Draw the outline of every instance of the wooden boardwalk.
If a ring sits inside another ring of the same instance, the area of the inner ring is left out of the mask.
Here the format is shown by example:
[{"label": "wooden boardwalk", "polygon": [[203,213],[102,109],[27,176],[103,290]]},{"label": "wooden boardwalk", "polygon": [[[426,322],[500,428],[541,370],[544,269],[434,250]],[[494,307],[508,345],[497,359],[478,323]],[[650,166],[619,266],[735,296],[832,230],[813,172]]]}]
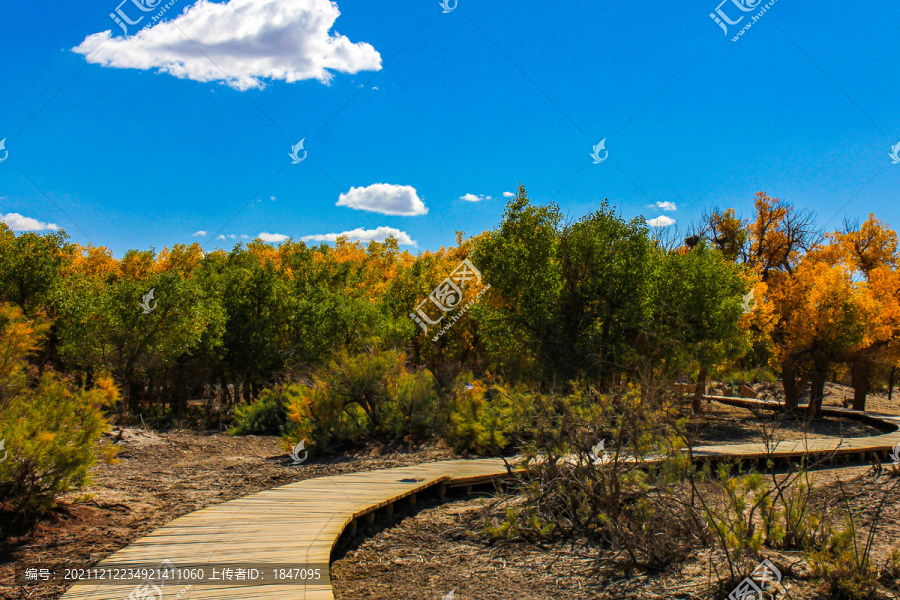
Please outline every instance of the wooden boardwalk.
[{"label": "wooden boardwalk", "polygon": [[[786,440],[774,441],[768,447],[764,442],[694,447],[693,455],[702,458],[732,459],[737,458],[751,460],[768,458],[777,459],[790,459],[803,457],[820,458],[834,456],[854,455],[862,461],[877,456],[879,460],[887,460],[890,452],[900,441],[900,415],[858,411],[836,408],[822,408],[822,415],[853,419],[879,428],[887,432],[880,435],[852,438],[827,438],[807,440]],[[707,396],[709,400],[749,409],[783,411],[783,405],[753,399]]]},{"label": "wooden boardwalk", "polygon": [[[237,580],[195,585],[186,591],[184,583],[163,585],[161,593],[146,597],[135,593],[135,584],[83,582],[76,584],[61,597],[65,600],[124,600],[128,599],[177,600],[333,600],[328,567],[333,548],[342,532],[349,527],[354,531],[359,520],[371,522],[378,510],[389,514],[397,502],[415,503],[416,495],[426,492],[443,496],[448,486],[465,486],[487,483],[510,476],[502,459],[445,460],[412,466],[316,478],[275,488],[209,507],[180,517],[108,557],[96,567],[129,565],[156,566],[167,560],[176,565],[223,564],[256,568],[282,566],[322,568],[322,579],[314,583],[249,584]],[[770,448],[758,443],[696,447],[693,453],[700,460],[780,458],[787,459],[809,455],[854,454],[863,459],[875,452],[883,460],[891,448],[900,442],[900,416],[826,408],[825,413],[867,421],[892,432],[876,436],[839,440],[783,441]],[[712,397],[708,399],[749,408],[778,410],[778,406],[755,400]]]}]

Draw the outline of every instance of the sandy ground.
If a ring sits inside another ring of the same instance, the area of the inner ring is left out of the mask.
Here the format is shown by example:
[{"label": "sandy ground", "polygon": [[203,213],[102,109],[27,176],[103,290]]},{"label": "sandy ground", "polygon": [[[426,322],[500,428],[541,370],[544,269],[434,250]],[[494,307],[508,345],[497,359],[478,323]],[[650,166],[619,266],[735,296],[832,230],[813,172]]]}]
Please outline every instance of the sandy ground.
[{"label": "sandy ground", "polygon": [[[576,600],[601,600],[625,598],[715,598],[716,571],[724,577],[722,556],[708,550],[661,573],[635,573],[628,577],[614,571],[595,573],[591,568],[603,550],[589,545],[536,547],[520,543],[489,544],[483,529],[487,520],[501,518],[504,508],[516,498],[503,490],[484,489],[469,497],[450,496],[444,500],[425,499],[415,508],[398,509],[390,519],[381,517],[370,530],[361,526],[356,538],[340,540],[332,570],[338,600],[443,599],[453,590],[455,600]],[[65,588],[45,585],[10,587],[13,568],[91,565],[170,520],[203,507],[306,478],[453,458],[453,453],[443,446],[377,447],[320,461],[312,457],[300,467],[292,467],[279,438],[254,436],[240,437],[189,431],[154,432],[132,428],[123,432],[118,464],[95,466],[92,487],[64,498],[55,514],[30,534],[0,547],[0,598],[55,599]],[[895,480],[884,470],[878,476],[870,466],[846,465],[817,472],[816,511],[840,512],[838,481],[842,482],[853,498],[851,508],[860,523],[870,519],[874,503]],[[748,410],[711,404],[701,436],[703,442],[736,442],[758,439],[759,425]],[[793,584],[788,598],[824,598],[824,589],[796,554],[765,552]],[[900,493],[888,499],[875,540],[875,556],[879,561],[900,544]],[[878,433],[872,428],[841,419],[825,419],[808,426],[809,437],[828,435],[853,437]],[[884,397],[873,395],[870,400],[870,409],[894,414],[900,410]],[[778,430],[785,436],[802,435],[804,424],[777,419]],[[830,385],[833,393],[825,404],[840,405],[847,389]],[[74,502],[85,492],[93,498]]]}]

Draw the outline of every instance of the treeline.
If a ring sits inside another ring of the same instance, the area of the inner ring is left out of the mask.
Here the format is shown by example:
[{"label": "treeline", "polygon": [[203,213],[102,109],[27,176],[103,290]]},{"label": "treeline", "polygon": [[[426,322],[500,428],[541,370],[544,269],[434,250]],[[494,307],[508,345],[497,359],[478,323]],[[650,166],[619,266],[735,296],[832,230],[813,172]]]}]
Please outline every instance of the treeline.
[{"label": "treeline", "polygon": [[[227,406],[256,399],[264,388],[303,378],[341,352],[353,355],[378,349],[403,351],[410,370],[428,368],[441,386],[451,387],[461,371],[544,387],[585,379],[605,387],[699,377],[725,369],[769,367],[784,375],[789,402],[796,402],[805,379],[813,382],[814,401],[828,377],[852,373],[860,409],[873,378],[891,373],[900,358],[900,286],[896,233],[874,218],[826,235],[817,232],[812,214],[759,193],[752,217],[742,220],[731,210],[709,212],[685,242],[667,243],[653,235],[642,219],[625,220],[607,205],[573,223],[565,223],[556,205],[532,205],[521,186],[497,228],[468,239],[458,235],[456,246],[414,255],[400,249],[395,241],[310,246],[289,240],[276,247],[260,241],[205,253],[199,245],[175,245],[160,252],[131,250],[117,260],[107,248],[71,244],[64,232],[16,234],[0,224],[0,302],[19,309],[30,322],[47,325],[47,333],[31,357],[34,368],[66,374],[86,389],[108,374],[121,391],[121,409],[133,415],[146,410],[185,411],[190,399],[217,399]],[[453,315],[490,285],[457,321]]]},{"label": "treeline", "polygon": [[[635,376],[638,369],[687,369],[693,359],[709,365],[744,351],[745,336],[739,324],[741,296],[749,289],[750,279],[718,251],[703,245],[692,252],[671,252],[653,240],[641,220],[624,221],[607,206],[571,225],[563,225],[558,208],[533,206],[521,188],[497,230],[457,242],[457,246],[415,256],[399,250],[395,241],[310,246],[290,240],[276,247],[257,241],[226,251],[203,252],[198,245],[176,245],[160,252],[131,250],[117,260],[107,248],[71,244],[64,233],[16,235],[4,226],[0,232],[0,300],[19,307],[29,319],[49,323],[49,333],[34,359],[37,367],[67,373],[88,386],[101,374],[111,373],[130,412],[161,405],[183,411],[188,400],[218,396],[226,405],[252,399],[264,388],[302,375],[340,350],[352,353],[374,348],[404,349],[413,365],[427,367],[446,384],[462,369],[540,383],[583,377],[599,378],[608,383]],[[455,282],[465,297],[461,304],[445,281],[467,257],[478,276]],[[489,283],[492,288],[434,342],[435,334],[452,319],[453,311]],[[443,284],[444,304],[422,301]],[[440,324],[431,326],[413,314]]]}]

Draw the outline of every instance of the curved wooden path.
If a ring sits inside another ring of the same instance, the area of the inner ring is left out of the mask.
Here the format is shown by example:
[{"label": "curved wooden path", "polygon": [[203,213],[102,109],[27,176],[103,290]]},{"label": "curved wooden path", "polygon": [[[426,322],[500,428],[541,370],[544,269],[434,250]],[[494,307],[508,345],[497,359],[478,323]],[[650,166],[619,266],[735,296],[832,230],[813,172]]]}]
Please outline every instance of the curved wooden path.
[{"label": "curved wooden path", "polygon": [[[197,511],[176,519],[119,551],[97,565],[134,565],[155,566],[167,559],[175,564],[231,564],[251,567],[274,566],[319,567],[324,571],[318,583],[247,584],[239,581],[194,585],[187,594],[183,584],[163,586],[161,593],[150,596],[135,595],[135,584],[79,582],[62,595],[63,600],[232,600],[333,600],[328,564],[339,535],[349,527],[354,532],[359,519],[372,523],[377,510],[390,514],[396,502],[414,503],[418,493],[436,493],[442,498],[448,487],[464,487],[491,482],[510,476],[502,458],[446,461],[373,471],[315,478],[271,489]],[[866,421],[891,432],[880,435],[847,439],[832,438],[806,441],[783,441],[771,448],[759,443],[696,447],[693,452],[697,460],[715,460],[776,458],[788,460],[805,456],[856,455],[861,461],[876,455],[887,460],[888,451],[900,442],[900,416],[824,408],[823,413]],[[779,405],[748,399],[707,397],[713,400],[746,408],[778,410]]]}]

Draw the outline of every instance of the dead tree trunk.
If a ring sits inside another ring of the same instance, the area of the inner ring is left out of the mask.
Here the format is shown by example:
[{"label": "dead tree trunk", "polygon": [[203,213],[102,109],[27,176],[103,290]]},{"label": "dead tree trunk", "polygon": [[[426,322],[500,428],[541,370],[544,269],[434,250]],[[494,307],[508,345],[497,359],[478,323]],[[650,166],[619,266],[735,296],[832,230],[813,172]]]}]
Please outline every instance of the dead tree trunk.
[{"label": "dead tree trunk", "polygon": [[811,380],[810,399],[808,409],[810,414],[817,417],[821,412],[824,395],[825,382],[826,378],[826,373],[818,369],[813,372]]},{"label": "dead tree trunk", "polygon": [[792,411],[796,410],[799,404],[799,400],[800,390],[797,383],[796,374],[796,369],[792,363],[786,361],[782,363],[782,378],[785,395],[785,410]]},{"label": "dead tree trunk", "polygon": [[895,375],[897,370],[897,366],[893,366],[890,371],[888,381],[888,400],[892,402],[892,393],[894,382]]},{"label": "dead tree trunk", "polygon": [[708,372],[706,368],[702,367],[699,372],[694,396],[692,402],[692,410],[695,414],[699,414],[702,409],[702,399],[706,392],[706,381]]},{"label": "dead tree trunk", "polygon": [[865,409],[867,394],[869,390],[870,370],[870,364],[868,360],[862,359],[853,363],[851,367],[851,373],[852,385],[854,389],[854,394],[852,408],[856,410],[864,411]]}]

